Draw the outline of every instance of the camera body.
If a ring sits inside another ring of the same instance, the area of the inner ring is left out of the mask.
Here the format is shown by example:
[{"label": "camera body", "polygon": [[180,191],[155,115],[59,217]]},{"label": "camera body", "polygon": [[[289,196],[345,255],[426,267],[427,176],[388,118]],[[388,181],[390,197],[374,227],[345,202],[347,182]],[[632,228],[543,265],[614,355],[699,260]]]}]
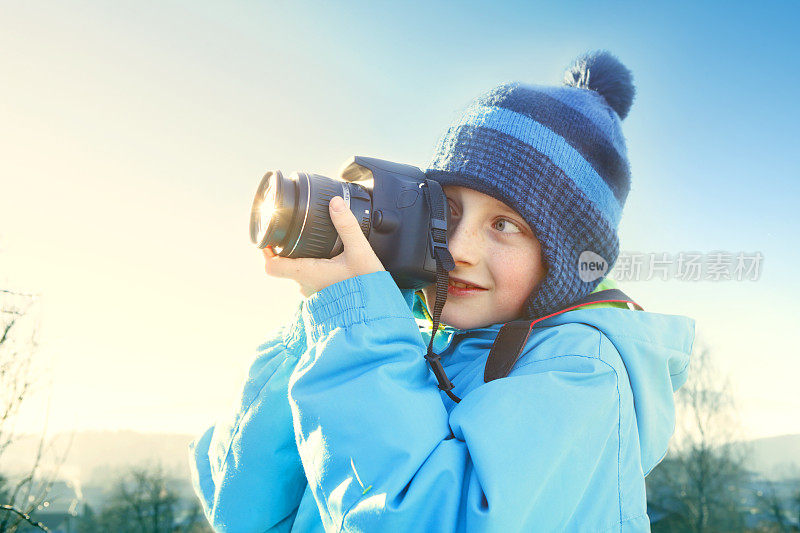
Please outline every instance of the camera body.
[{"label": "camera body", "polygon": [[364,157],[357,156],[342,170],[342,178],[346,180],[368,171],[373,180],[372,195],[372,208],[368,241],[383,265],[401,288],[420,288],[435,281],[436,265],[430,243],[431,211],[422,188],[425,184],[426,176],[418,167]]},{"label": "camera body", "polygon": [[[437,268],[434,253],[433,230],[437,228],[446,248],[447,203],[439,184],[431,185],[424,172],[414,166],[356,155],[345,164],[338,180],[297,171],[285,179],[280,171],[267,172],[259,186],[251,211],[250,228],[251,240],[261,248],[271,245],[278,255],[289,257],[333,257],[342,251],[342,245],[328,212],[328,202],[336,195],[342,196],[358,221],[374,252],[400,288],[417,289],[435,282]],[[444,209],[437,217],[430,204],[435,201]]]}]

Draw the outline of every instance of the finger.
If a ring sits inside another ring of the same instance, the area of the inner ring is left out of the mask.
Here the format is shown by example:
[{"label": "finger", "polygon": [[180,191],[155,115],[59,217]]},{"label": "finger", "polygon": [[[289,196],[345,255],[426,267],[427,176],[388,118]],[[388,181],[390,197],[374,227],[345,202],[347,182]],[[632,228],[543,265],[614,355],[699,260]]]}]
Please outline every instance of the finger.
[{"label": "finger", "polygon": [[267,258],[271,258],[277,256],[277,255],[272,248],[268,246],[262,249],[262,252],[266,259]]},{"label": "finger", "polygon": [[341,197],[337,196],[330,200],[329,206],[331,219],[342,241],[345,250],[349,249],[356,249],[370,246],[360,227],[358,222]]},{"label": "finger", "polygon": [[279,256],[274,256],[265,260],[265,272],[271,276],[281,278],[288,278],[297,280],[314,278],[315,272],[319,267],[317,264],[318,259],[301,258],[287,258]]}]

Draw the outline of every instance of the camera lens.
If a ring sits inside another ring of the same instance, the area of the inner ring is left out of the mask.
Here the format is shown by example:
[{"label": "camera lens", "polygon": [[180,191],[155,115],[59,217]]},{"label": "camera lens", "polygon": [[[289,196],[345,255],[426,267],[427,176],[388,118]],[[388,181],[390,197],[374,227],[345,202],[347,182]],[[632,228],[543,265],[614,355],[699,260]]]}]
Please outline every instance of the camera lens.
[{"label": "camera lens", "polygon": [[286,181],[280,171],[270,171],[265,174],[259,185],[252,205],[250,223],[250,240],[260,248],[264,248],[268,246],[280,248],[285,239],[291,213],[285,209],[286,202],[294,203],[294,191],[292,187],[287,190]]},{"label": "camera lens", "polygon": [[336,196],[342,196],[359,221],[363,232],[368,236],[371,207],[371,198],[368,190],[360,184],[339,181],[323,176],[301,172],[295,173],[286,178],[279,170],[267,172],[259,185],[252,206],[250,220],[250,239],[260,248],[271,247],[279,255],[287,257],[305,257],[328,258],[338,254],[342,248],[338,234],[330,218],[328,207],[330,199]]}]

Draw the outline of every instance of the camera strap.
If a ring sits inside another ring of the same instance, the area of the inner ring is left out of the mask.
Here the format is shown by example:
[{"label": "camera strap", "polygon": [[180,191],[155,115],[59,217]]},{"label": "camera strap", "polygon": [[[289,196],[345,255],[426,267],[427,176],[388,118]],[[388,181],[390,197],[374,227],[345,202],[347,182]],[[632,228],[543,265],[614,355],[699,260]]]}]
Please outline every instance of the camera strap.
[{"label": "camera strap", "polygon": [[619,289],[607,289],[590,294],[566,308],[535,320],[519,320],[508,322],[502,326],[492,346],[485,366],[484,383],[507,376],[520,356],[526,344],[533,326],[539,322],[562,313],[573,310],[586,305],[601,303],[627,303],[629,308],[632,306],[640,311],[644,309]]},{"label": "camera strap", "polygon": [[455,265],[448,248],[447,237],[447,211],[446,198],[440,184],[434,180],[426,179],[421,187],[431,212],[430,221],[429,236],[432,255],[436,262],[436,295],[433,313],[433,327],[430,341],[425,357],[436,377],[440,388],[457,404],[461,400],[451,392],[453,385],[447,377],[440,360],[440,356],[432,351],[434,338],[439,328],[440,316],[447,296],[449,280],[449,271],[453,270]]}]

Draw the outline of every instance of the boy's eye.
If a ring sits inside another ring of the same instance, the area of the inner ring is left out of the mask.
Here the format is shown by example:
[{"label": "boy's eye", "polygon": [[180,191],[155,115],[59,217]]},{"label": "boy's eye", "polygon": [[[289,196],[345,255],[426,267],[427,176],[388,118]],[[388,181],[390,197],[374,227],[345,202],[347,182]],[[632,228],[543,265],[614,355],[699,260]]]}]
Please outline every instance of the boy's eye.
[{"label": "boy's eye", "polygon": [[453,203],[448,197],[448,201],[447,205],[448,207],[447,214],[448,220],[449,220],[455,210],[453,204]]},{"label": "boy's eye", "polygon": [[[507,233],[520,233],[521,229],[513,222],[509,220],[505,219],[501,219],[496,221],[494,225],[499,231]],[[510,231],[504,231],[508,229]]]}]

